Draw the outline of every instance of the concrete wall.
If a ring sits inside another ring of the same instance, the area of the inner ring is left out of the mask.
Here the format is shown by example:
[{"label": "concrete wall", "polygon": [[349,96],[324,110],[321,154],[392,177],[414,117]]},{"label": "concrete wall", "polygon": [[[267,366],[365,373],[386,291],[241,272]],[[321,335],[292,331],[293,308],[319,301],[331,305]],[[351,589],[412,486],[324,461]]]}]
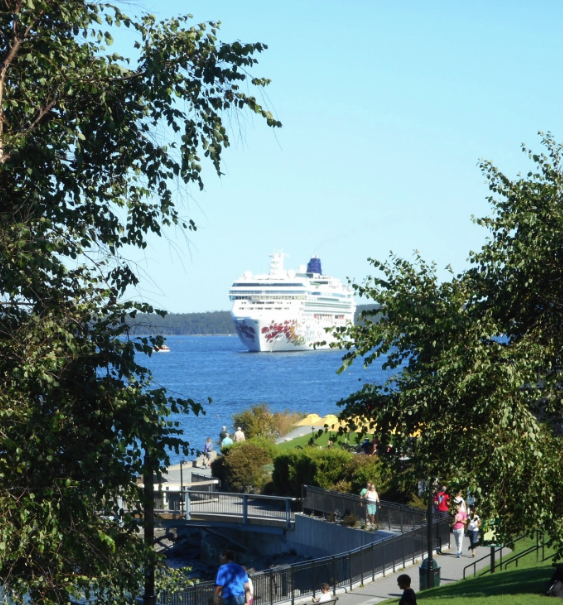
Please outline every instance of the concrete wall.
[{"label": "concrete wall", "polygon": [[307,515],[297,514],[295,518],[295,530],[286,532],[286,541],[290,548],[300,555],[318,557],[334,555],[349,551],[374,542],[378,542],[395,534],[384,531],[369,531],[358,529],[354,529],[334,523],[330,523]]},{"label": "concrete wall", "polygon": [[[374,542],[378,542],[394,534],[384,531],[378,531],[374,532],[351,528],[297,513],[295,517],[295,529],[288,530],[282,535],[253,532],[252,526],[248,526],[242,531],[230,529],[213,530],[214,535],[221,534],[240,546],[260,555],[269,556],[289,554],[295,554],[310,558],[315,558],[340,554]],[[210,543],[210,553],[202,553],[202,559],[216,560],[215,538]]]}]

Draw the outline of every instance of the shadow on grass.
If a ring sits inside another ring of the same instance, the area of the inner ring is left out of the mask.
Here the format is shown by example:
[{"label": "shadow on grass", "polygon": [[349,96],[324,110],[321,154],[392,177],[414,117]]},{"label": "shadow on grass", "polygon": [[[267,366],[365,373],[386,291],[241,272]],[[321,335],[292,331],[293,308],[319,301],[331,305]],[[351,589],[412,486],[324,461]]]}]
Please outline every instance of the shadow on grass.
[{"label": "shadow on grass", "polygon": [[469,579],[464,581],[423,592],[420,596],[436,598],[473,597],[488,597],[499,595],[520,594],[524,593],[537,594],[545,594],[553,569],[548,567],[540,568],[516,569]]}]

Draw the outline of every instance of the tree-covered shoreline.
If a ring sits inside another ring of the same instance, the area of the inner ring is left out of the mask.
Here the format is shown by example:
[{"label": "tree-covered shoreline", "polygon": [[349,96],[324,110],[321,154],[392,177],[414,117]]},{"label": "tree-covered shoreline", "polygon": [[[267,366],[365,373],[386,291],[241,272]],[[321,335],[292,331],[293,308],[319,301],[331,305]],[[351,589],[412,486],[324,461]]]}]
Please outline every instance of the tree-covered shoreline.
[{"label": "tree-covered shoreline", "polygon": [[232,335],[236,334],[232,319],[229,311],[215,311],[202,313],[171,313],[163,317],[145,314],[139,314],[134,318],[128,320],[131,335],[140,335],[159,334],[165,336],[190,335]]},{"label": "tree-covered shoreline", "polygon": [[[188,313],[170,313],[163,317],[152,314],[137,314],[135,318],[129,318],[130,334],[135,335],[151,335],[158,334],[164,336],[197,335],[232,335],[236,334],[230,311],[212,311],[210,312]],[[372,309],[378,305],[359,305],[356,311],[356,321],[359,314],[364,310]]]}]

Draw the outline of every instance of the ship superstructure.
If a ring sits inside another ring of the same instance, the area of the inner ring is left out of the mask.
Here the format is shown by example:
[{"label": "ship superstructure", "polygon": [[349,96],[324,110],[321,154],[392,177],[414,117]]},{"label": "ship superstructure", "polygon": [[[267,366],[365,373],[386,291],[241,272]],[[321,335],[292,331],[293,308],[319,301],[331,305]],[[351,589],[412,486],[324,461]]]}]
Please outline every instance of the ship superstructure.
[{"label": "ship superstructure", "polygon": [[313,343],[325,342],[317,349],[328,348],[333,337],[324,329],[348,325],[354,321],[355,304],[351,288],[343,285],[339,279],[323,275],[319,256],[313,256],[307,265],[301,265],[297,271],[283,268],[285,254],[276,252],[270,256],[270,274],[254,275],[248,271],[233,283],[229,295],[233,304],[231,313],[237,333],[243,345],[251,351],[280,351],[313,350]]}]

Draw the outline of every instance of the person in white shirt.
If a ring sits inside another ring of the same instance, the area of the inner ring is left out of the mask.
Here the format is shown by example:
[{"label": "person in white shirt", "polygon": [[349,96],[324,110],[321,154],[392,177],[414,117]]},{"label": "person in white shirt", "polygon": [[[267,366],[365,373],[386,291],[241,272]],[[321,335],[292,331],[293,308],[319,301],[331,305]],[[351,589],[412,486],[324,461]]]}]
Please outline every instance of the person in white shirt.
[{"label": "person in white shirt", "polygon": [[479,540],[479,530],[481,526],[481,521],[479,515],[475,511],[475,506],[470,504],[469,509],[467,531],[470,542],[469,548],[472,552],[472,557],[475,557],[475,548],[477,547]]},{"label": "person in white shirt", "polygon": [[333,598],[330,593],[330,587],[328,583],[325,583],[321,584],[321,595],[317,598],[313,598],[313,603],[321,603],[333,600]]},{"label": "person in white shirt", "polygon": [[238,427],[236,432],[234,433],[233,437],[234,441],[238,443],[243,442],[245,441],[245,437],[244,433],[241,428],[242,427]]}]

